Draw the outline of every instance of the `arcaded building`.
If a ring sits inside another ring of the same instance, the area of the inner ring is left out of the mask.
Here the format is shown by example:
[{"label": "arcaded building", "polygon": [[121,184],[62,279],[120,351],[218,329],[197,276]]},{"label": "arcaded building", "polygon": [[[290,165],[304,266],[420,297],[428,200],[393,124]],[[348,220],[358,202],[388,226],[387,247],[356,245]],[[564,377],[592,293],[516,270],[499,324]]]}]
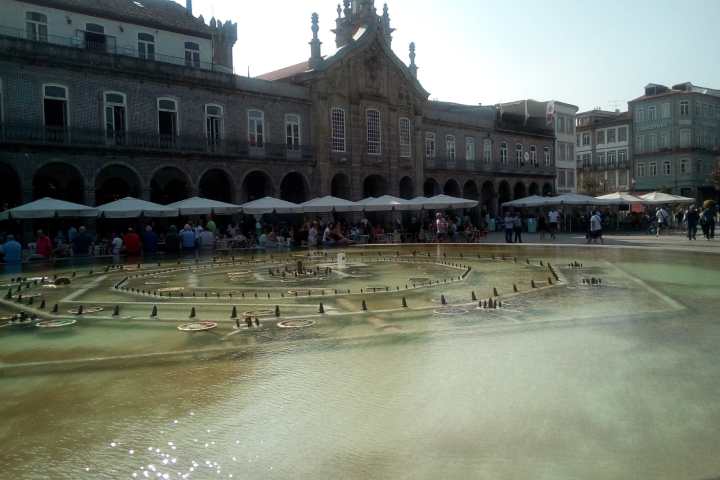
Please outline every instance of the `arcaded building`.
[{"label": "arcaded building", "polygon": [[432,101],[418,78],[414,46],[410,46],[408,65],[392,51],[392,29],[387,8],[379,15],[372,0],[345,1],[335,21],[335,53],[323,57],[319,35],[319,18],[314,14],[308,28],[312,38],[308,61],[252,79],[233,74],[232,48],[237,39],[237,24],[193,17],[190,1],[186,8],[168,0],[97,0],[89,3],[72,0],[7,0],[0,5],[0,202],[9,206],[47,196],[95,205],[129,195],[164,203],[195,195],[239,203],[269,195],[298,202],[329,194],[354,200],[388,193],[406,198],[443,192],[478,199],[489,211],[496,211],[498,203],[529,194],[552,193],[555,179],[554,134],[544,119],[504,114],[497,108]]}]

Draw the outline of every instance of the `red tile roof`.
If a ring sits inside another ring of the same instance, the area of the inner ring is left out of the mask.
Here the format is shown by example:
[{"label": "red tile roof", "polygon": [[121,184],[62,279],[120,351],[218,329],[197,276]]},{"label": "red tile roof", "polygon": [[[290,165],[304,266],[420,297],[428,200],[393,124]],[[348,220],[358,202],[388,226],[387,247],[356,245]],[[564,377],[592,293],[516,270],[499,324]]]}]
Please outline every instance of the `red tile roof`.
[{"label": "red tile roof", "polygon": [[273,81],[277,81],[287,79],[308,71],[310,70],[308,60],[300,63],[286,67],[281,69],[266,73],[256,77],[257,78],[262,80]]}]

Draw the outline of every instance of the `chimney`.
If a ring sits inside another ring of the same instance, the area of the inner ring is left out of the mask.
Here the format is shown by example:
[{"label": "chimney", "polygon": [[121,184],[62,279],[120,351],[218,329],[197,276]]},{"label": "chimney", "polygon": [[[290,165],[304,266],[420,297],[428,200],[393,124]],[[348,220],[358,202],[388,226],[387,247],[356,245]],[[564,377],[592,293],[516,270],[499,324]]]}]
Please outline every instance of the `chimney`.
[{"label": "chimney", "polygon": [[186,0],[186,8],[187,14],[191,16],[193,15],[192,4],[192,0]]}]

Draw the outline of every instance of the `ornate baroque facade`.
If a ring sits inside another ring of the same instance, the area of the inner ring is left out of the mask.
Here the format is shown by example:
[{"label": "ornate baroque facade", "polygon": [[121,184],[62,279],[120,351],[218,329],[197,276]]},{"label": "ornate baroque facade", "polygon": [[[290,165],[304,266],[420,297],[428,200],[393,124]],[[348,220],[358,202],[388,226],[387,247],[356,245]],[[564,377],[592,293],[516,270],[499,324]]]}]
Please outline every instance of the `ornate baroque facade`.
[{"label": "ornate baroque facade", "polygon": [[[231,47],[237,37],[237,25],[213,19],[208,25],[177,4],[164,0],[145,1],[141,8],[129,0],[101,0],[103,9],[85,9],[72,0],[13,0],[13,8],[3,18],[9,25],[0,31],[0,134],[1,201],[12,205],[47,195],[96,205],[128,194],[165,203],[194,194],[238,203],[271,194],[294,202],[329,194],[352,199],[389,194],[407,197],[445,193],[479,199],[488,210],[495,211],[500,203],[520,196],[553,192],[555,179],[554,134],[544,117],[518,115],[487,107],[433,101],[418,80],[413,44],[408,66],[392,52],[392,30],[387,6],[379,15],[372,0],[345,1],[339,9],[335,29],[337,53],[322,57],[318,15],[312,15],[310,60],[254,79],[232,75]],[[72,38],[59,35],[67,23],[77,30]],[[206,52],[208,43],[223,51]],[[177,51],[179,56],[156,53]]]}]

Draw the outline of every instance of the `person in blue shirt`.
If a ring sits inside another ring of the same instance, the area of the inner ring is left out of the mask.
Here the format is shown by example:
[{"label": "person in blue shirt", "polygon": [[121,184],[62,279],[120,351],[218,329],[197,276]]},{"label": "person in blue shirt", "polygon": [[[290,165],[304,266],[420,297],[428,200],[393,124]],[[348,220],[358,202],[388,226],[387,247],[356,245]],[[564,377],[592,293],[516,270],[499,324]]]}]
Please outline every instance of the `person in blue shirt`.
[{"label": "person in blue shirt", "polygon": [[158,241],[158,237],[150,225],[146,226],[146,227],[142,237],[143,249],[145,256],[153,256],[157,253]]},{"label": "person in blue shirt", "polygon": [[197,238],[195,233],[190,225],[186,225],[179,234],[181,244],[184,252],[195,252],[197,244],[196,242]]},{"label": "person in blue shirt", "polygon": [[4,244],[1,245],[0,248],[3,254],[3,261],[7,264],[18,264],[22,263],[22,248],[19,242],[15,240],[13,235],[8,235]]}]

